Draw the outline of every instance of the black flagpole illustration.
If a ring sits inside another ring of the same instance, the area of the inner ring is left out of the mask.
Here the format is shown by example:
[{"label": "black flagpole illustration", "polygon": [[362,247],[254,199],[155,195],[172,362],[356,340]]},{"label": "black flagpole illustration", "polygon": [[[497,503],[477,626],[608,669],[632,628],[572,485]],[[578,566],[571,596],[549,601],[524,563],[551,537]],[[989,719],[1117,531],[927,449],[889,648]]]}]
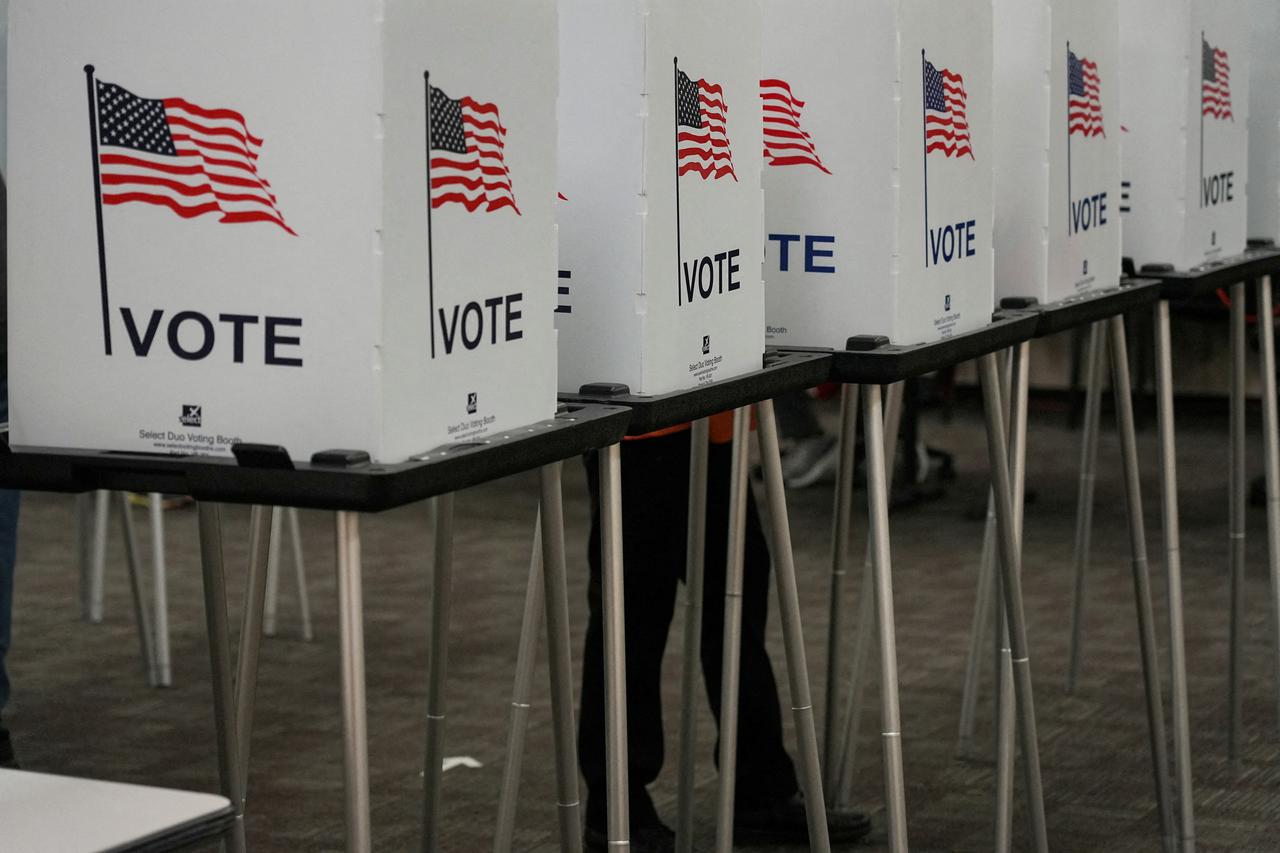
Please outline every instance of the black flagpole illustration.
[{"label": "black flagpole illustration", "polygon": [[[1072,57],[1069,40],[1067,42],[1068,75],[1067,98],[1067,166],[1069,213],[1067,220],[1068,224],[1068,237],[1072,235],[1072,193],[1071,188],[1072,184],[1071,155],[1071,113]],[[1083,76],[1083,67],[1080,72]]]},{"label": "black flagpole illustration", "polygon": [[109,299],[101,189],[101,176],[99,154],[99,141],[95,71],[95,67],[90,63],[84,67],[86,76],[92,159],[100,277],[101,304],[105,354],[110,357],[112,353]]},{"label": "black flagpole illustration", "polygon": [[927,64],[925,50],[922,48],[922,93],[923,97],[922,108],[923,159],[924,187],[924,215],[925,267],[929,267],[929,237],[928,214],[928,162],[927,157],[928,153],[927,130],[928,84]]},{"label": "black flagpole illustration", "polygon": [[434,278],[433,274],[434,256],[432,236],[432,223],[433,195],[431,171],[432,133],[432,108],[431,87],[429,79],[429,71],[424,71],[425,97],[427,193],[427,222],[430,331],[430,348],[432,360],[436,357],[435,317],[434,298]]},{"label": "black flagpole illustration", "polygon": [[677,255],[677,281],[678,305],[682,305],[681,267],[682,263],[681,245],[680,204],[680,164],[679,145],[680,123],[680,89],[679,80],[678,57],[674,57],[673,62],[674,83],[673,88],[674,93],[675,141],[675,199],[676,221]]},{"label": "black flagpole illustration", "polygon": [[[1204,208],[1204,129],[1205,125],[1204,116],[1205,109],[1204,92],[1205,72],[1204,63],[1207,44],[1204,29],[1201,33],[1202,41],[1200,87],[1200,185],[1197,194],[1199,198],[1199,207]],[[1215,62],[1215,77],[1216,75],[1216,60]]]}]

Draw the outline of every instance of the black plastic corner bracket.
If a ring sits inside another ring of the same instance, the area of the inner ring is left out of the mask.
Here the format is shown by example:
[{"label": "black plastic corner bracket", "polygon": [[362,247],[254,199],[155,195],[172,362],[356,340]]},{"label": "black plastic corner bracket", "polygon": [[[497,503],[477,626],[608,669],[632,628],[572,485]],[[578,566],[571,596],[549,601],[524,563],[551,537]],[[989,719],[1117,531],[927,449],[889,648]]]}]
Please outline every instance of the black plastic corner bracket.
[{"label": "black plastic corner bracket", "polygon": [[881,347],[889,345],[890,341],[889,337],[878,335],[858,335],[847,338],[845,349],[854,352],[865,352],[872,351]]},{"label": "black plastic corner bracket", "polygon": [[283,446],[245,443],[233,444],[231,450],[240,467],[280,470],[294,470],[294,465],[286,449]]},{"label": "black plastic corner bracket", "polygon": [[332,449],[314,453],[311,458],[311,464],[318,466],[348,468],[370,463],[371,459],[370,454],[366,451],[360,450]]},{"label": "black plastic corner bracket", "polygon": [[1175,266],[1170,263],[1149,263],[1142,266],[1140,272],[1144,275],[1158,275],[1175,271]]},{"label": "black plastic corner bracket", "polygon": [[583,396],[595,398],[623,396],[631,394],[628,385],[620,383],[601,382],[584,384],[580,387],[579,394]]},{"label": "black plastic corner bracket", "polygon": [[1277,242],[1272,238],[1258,237],[1247,238],[1247,249],[1257,249],[1274,248]]},{"label": "black plastic corner bracket", "polygon": [[1038,304],[1038,299],[1035,297],[1005,297],[1000,300],[1000,308],[1003,310],[1027,310]]}]

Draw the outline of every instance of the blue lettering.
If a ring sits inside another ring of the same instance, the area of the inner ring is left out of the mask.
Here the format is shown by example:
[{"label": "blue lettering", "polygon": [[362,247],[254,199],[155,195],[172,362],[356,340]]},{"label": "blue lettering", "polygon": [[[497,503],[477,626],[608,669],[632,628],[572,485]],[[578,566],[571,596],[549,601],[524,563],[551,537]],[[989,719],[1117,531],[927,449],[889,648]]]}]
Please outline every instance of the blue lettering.
[{"label": "blue lettering", "polygon": [[1099,227],[1107,225],[1106,208],[1107,193],[1103,192],[1071,201],[1071,234],[1087,231],[1094,227]]},{"label": "blue lettering", "polygon": [[[213,349],[215,337],[213,326],[207,317],[197,312],[191,311],[185,311],[175,314],[168,324],[168,340],[170,347],[174,354],[183,359],[192,361],[201,360],[207,357]],[[189,350],[182,346],[180,338],[180,331],[182,324],[188,321],[195,321],[200,328],[202,337],[200,345],[195,349]]]},{"label": "blue lettering", "polygon": [[791,243],[800,241],[802,235],[784,234],[769,234],[767,240],[776,241],[779,245],[779,270],[783,272],[789,271],[789,248]]},{"label": "blue lettering", "polygon": [[1234,171],[1229,171],[1202,178],[1202,206],[1213,206],[1223,202],[1234,202]]},{"label": "blue lettering", "polygon": [[161,320],[164,311],[158,309],[152,311],[145,334],[139,338],[132,310],[128,308],[120,308],[129,338],[136,355],[140,357],[146,357],[149,353]]},{"label": "blue lettering", "polygon": [[833,246],[835,241],[835,236],[828,236],[806,235],[805,240],[805,272],[810,273],[836,273],[835,267],[826,265],[820,266],[815,263],[815,258],[834,258],[834,249],[817,249],[817,243]]},{"label": "blue lettering", "polygon": [[976,253],[974,245],[975,237],[976,219],[951,224],[928,230],[928,239],[929,254],[935,266],[940,262],[948,263],[960,257],[973,257]]}]

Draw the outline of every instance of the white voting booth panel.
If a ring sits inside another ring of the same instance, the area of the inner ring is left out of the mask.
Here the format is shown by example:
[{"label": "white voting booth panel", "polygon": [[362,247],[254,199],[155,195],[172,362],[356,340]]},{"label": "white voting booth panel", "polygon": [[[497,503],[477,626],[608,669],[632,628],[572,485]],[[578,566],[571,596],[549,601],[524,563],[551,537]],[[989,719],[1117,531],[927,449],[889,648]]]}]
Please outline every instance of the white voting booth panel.
[{"label": "white voting booth panel", "polygon": [[1250,77],[1248,208],[1248,236],[1280,240],[1280,4],[1274,0],[1252,0],[1249,6],[1249,26],[1251,34]]},{"label": "white voting booth panel", "polygon": [[994,105],[998,167],[995,176],[995,251],[997,297],[1034,297],[1042,303],[1056,302],[1097,288],[1113,287],[1120,272],[1121,131],[1119,121],[1119,8],[1116,0],[995,0]]},{"label": "white voting booth panel", "polygon": [[625,382],[633,393],[649,395],[681,390],[760,368],[764,344],[764,297],[761,270],[763,231],[759,82],[761,24],[758,0],[613,0],[561,0],[560,139],[560,303],[557,314],[560,349],[560,388],[573,392],[586,382]]},{"label": "white voting booth panel", "polygon": [[226,454],[233,440],[284,445],[297,460],[332,447],[368,450],[377,461],[399,461],[438,446],[554,415],[554,325],[557,32],[554,0],[512,4],[458,0],[221,0],[12,0],[10,9],[9,198],[18,215],[9,220],[10,383],[15,443],[148,452]]},{"label": "white voting booth panel", "polygon": [[1122,218],[1123,251],[1138,264],[1169,263],[1184,269],[1244,251],[1246,242],[1249,100],[1249,24],[1247,0],[1124,0],[1121,5],[1123,168],[1125,214]]},{"label": "white voting booth panel", "polygon": [[764,107],[768,340],[774,344],[843,347],[851,334],[883,334],[899,345],[929,342],[989,324],[993,306],[992,197],[992,17],[990,0],[937,3],[920,0],[882,0],[855,4],[825,0],[767,0],[765,7],[765,67],[760,90]]}]

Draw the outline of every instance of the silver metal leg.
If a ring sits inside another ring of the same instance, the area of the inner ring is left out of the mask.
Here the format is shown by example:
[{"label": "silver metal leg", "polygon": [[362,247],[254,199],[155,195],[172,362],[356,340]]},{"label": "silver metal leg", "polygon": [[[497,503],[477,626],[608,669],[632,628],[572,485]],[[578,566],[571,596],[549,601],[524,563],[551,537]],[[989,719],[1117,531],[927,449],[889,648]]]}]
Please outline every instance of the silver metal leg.
[{"label": "silver metal leg", "polygon": [[574,702],[574,692],[561,479],[562,463],[558,462],[541,468],[542,511],[541,515],[546,615],[551,702],[554,726],[557,779],[557,801],[562,850],[572,853],[582,853],[582,842]]},{"label": "silver metal leg", "polygon": [[94,497],[94,512],[93,537],[89,577],[88,600],[88,618],[91,623],[97,624],[102,622],[104,613],[105,567],[107,539],[107,528],[110,492],[98,489]]},{"label": "silver metal leg", "polygon": [[876,605],[880,652],[882,740],[889,847],[895,853],[904,853],[908,849],[897,664],[888,513],[888,475],[886,470],[880,387],[875,384],[861,387],[865,440],[869,525],[869,536],[873,551]]},{"label": "silver metal leg", "polygon": [[279,566],[281,553],[281,538],[283,519],[282,513],[273,513],[270,531],[270,542],[267,566],[267,585],[263,621],[263,633],[270,638],[277,635],[278,605],[280,578]]},{"label": "silver metal leg", "polygon": [[75,495],[76,536],[77,546],[77,565],[80,582],[80,594],[81,618],[86,621],[90,619],[89,606],[90,598],[89,594],[92,557],[93,551],[94,507],[94,492],[89,492]]},{"label": "silver metal leg", "polygon": [[733,411],[732,467],[730,480],[727,559],[724,610],[724,635],[721,676],[721,700],[719,720],[719,780],[716,847],[717,853],[731,853],[733,846],[733,825],[738,737],[738,711],[740,676],[742,601],[748,479],[750,407],[743,407]]},{"label": "silver metal leg", "polygon": [[1271,622],[1273,633],[1274,690],[1277,710],[1277,720],[1280,725],[1280,440],[1277,433],[1278,426],[1274,329],[1270,307],[1272,303],[1272,284],[1270,276],[1264,276],[1258,282],[1258,306],[1261,358],[1260,372],[1263,397],[1264,458],[1267,505],[1268,565],[1271,586]]},{"label": "silver metal leg", "polygon": [[1020,555],[1015,534],[1013,499],[996,357],[988,354],[980,359],[980,371],[985,407],[989,455],[996,501],[1001,571],[1005,617],[1008,621],[1013,659],[1013,678],[1018,708],[1025,783],[1035,849],[1043,852],[1048,850],[1032,685],[1020,580]]},{"label": "silver metal leg", "polygon": [[[996,679],[997,713],[997,738],[996,759],[997,773],[995,850],[1009,851],[1012,843],[1013,781],[1015,758],[1014,736],[1016,703],[1013,682],[1013,655],[1008,623],[1002,605],[994,609],[999,616],[997,636],[1000,642],[998,675]],[[1029,342],[1024,342],[1011,349],[1008,406],[1008,448],[1013,504],[1013,537],[1017,553],[1021,556],[1023,536],[1030,346]],[[1004,585],[997,581],[993,586],[997,603],[1003,603]]]},{"label": "silver metal leg", "polygon": [[1167,593],[1169,620],[1175,768],[1179,803],[1179,832],[1183,853],[1195,853],[1195,838],[1192,771],[1183,618],[1182,583],[1180,560],[1180,535],[1178,513],[1171,346],[1168,302],[1161,299],[1154,308],[1157,397],[1161,452],[1162,515],[1167,579]]},{"label": "silver metal leg", "polygon": [[1085,590],[1085,578],[1090,560],[1092,521],[1103,382],[1105,378],[1105,338],[1104,321],[1091,324],[1085,369],[1086,381],[1086,395],[1080,463],[1074,551],[1075,574],[1072,599],[1070,647],[1066,685],[1066,693],[1074,692],[1079,670],[1082,620]]},{"label": "silver metal leg", "polygon": [[841,714],[841,677],[847,603],[844,585],[850,561],[849,547],[852,522],[853,490],[858,413],[858,385],[841,386],[840,447],[835,493],[830,583],[828,597],[829,616],[828,621],[824,715],[823,764],[827,789],[835,790],[838,780],[839,748],[839,722]]},{"label": "silver metal leg", "polygon": [[1131,398],[1129,369],[1123,316],[1115,316],[1108,319],[1113,383],[1121,446],[1132,554],[1134,584],[1155,781],[1161,828],[1167,849],[1174,847],[1174,826],[1163,707],[1154,620],[1149,585],[1149,577],[1137,450]]},{"label": "silver metal leg", "polygon": [[[837,788],[827,793],[838,808],[848,808],[856,757],[857,735],[861,728],[861,721],[875,619],[875,585],[872,561],[871,543],[868,541],[864,559],[857,618],[853,657],[850,673],[851,695],[845,720],[837,770]],[[887,498],[891,492],[901,414],[904,382],[888,385],[884,398],[885,426],[885,463],[888,474]]]},{"label": "silver metal leg", "polygon": [[150,493],[149,498],[149,509],[152,556],[155,664],[157,686],[166,687],[172,686],[172,681],[167,586],[167,565],[164,534],[163,497],[160,493]]},{"label": "silver metal leg", "polygon": [[830,847],[813,709],[802,630],[802,620],[798,596],[794,560],[781,466],[778,432],[772,401],[762,401],[757,407],[759,418],[759,447],[768,499],[770,523],[773,529],[773,566],[787,661],[793,718],[797,736],[800,777],[807,815],[811,852],[829,853]]},{"label": "silver metal leg", "polygon": [[201,503],[198,508],[201,561],[207,633],[212,673],[213,705],[221,792],[231,803],[237,817],[226,844],[233,853],[244,853],[246,846],[244,819],[244,778],[239,763],[239,752],[234,707],[234,693],[231,650],[229,638],[225,575],[223,563],[220,514],[217,504]]},{"label": "silver metal leg", "polygon": [[239,763],[247,793],[247,783],[262,629],[263,607],[266,588],[266,570],[270,547],[270,531],[279,512],[273,508],[254,506],[251,512],[249,560],[236,681],[236,729],[239,739]]},{"label": "silver metal leg", "polygon": [[1228,759],[1233,772],[1239,772],[1239,748],[1242,726],[1242,650],[1244,629],[1243,618],[1245,587],[1245,551],[1247,480],[1246,465],[1246,346],[1245,323],[1245,284],[1239,283],[1231,286],[1230,332],[1231,350],[1229,505],[1230,576],[1229,724],[1228,735]]},{"label": "silver metal leg", "polygon": [[122,534],[126,555],[126,563],[135,617],[140,640],[145,672],[150,686],[159,686],[159,673],[157,669],[153,630],[140,575],[136,532],[126,492],[115,492],[120,508]]},{"label": "silver metal leg", "polygon": [[701,667],[700,661],[704,576],[710,420],[703,418],[692,424],[689,481],[689,497],[684,609],[683,665],[681,685],[681,716],[679,750],[678,811],[676,826],[676,853],[692,853],[698,705],[696,698]]},{"label": "silver metal leg", "polygon": [[453,563],[453,535],[454,495],[446,494],[435,498],[435,549],[432,591],[427,697],[427,715],[425,765],[423,850],[427,853],[436,853],[440,848],[440,823],[439,819],[442,779],[442,766],[445,755],[445,690],[447,678],[447,658],[450,622]]},{"label": "silver metal leg", "polygon": [[500,792],[494,847],[495,853],[508,853],[512,848],[524,750],[529,716],[533,676],[539,636],[542,627],[544,603],[541,509],[535,526],[528,580],[518,648],[508,733],[507,759],[504,769]]},{"label": "silver metal leg", "polygon": [[604,613],[604,655],[606,694],[605,714],[606,732],[606,762],[609,847],[616,853],[630,850],[629,833],[628,747],[626,713],[625,607],[623,581],[620,445],[613,445],[600,451],[602,579],[602,605]]},{"label": "silver metal leg", "polygon": [[358,513],[344,511],[336,513],[337,579],[339,616],[340,670],[343,719],[347,853],[371,853],[371,842],[364,635],[364,615],[362,595],[362,571]]},{"label": "silver metal leg", "polygon": [[302,640],[310,643],[314,638],[308,587],[298,512],[297,508],[289,508],[284,511],[290,527],[296,582],[299,604]]}]

